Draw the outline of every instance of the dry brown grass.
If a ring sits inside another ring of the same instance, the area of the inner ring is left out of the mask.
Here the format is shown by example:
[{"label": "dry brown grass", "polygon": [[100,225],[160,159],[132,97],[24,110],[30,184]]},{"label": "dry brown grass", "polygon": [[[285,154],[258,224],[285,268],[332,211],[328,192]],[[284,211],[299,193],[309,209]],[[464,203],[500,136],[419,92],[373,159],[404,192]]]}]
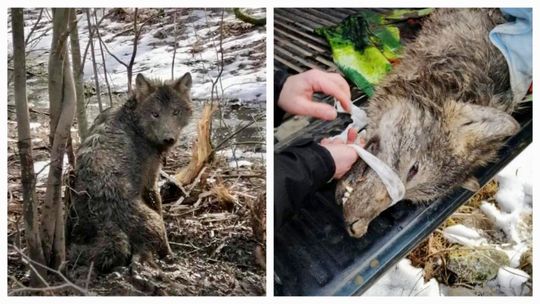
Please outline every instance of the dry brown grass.
[{"label": "dry brown grass", "polygon": [[462,249],[462,246],[450,243],[443,237],[442,232],[445,228],[457,224],[461,224],[486,230],[493,229],[492,225],[484,214],[478,210],[483,201],[492,202],[499,187],[497,182],[493,180],[488,183],[462,206],[440,226],[421,243],[409,253],[408,258],[410,259],[413,266],[423,268],[425,273],[425,280],[427,281],[433,278],[447,285],[451,285],[454,279],[452,274],[446,267],[447,257],[450,252]]}]

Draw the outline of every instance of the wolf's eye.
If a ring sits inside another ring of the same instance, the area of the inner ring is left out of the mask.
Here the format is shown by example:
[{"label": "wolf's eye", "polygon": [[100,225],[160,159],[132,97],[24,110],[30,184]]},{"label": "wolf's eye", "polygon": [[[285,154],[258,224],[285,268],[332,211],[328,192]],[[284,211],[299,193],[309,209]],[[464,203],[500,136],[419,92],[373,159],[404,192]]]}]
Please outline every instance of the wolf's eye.
[{"label": "wolf's eye", "polygon": [[174,116],[176,116],[181,112],[178,110],[174,110],[173,113]]},{"label": "wolf's eye", "polygon": [[418,172],[418,166],[419,168],[418,160],[410,169],[407,176],[407,182],[409,182]]},{"label": "wolf's eye", "polygon": [[159,117],[159,113],[155,112],[152,112],[151,114],[154,118],[158,118]]}]

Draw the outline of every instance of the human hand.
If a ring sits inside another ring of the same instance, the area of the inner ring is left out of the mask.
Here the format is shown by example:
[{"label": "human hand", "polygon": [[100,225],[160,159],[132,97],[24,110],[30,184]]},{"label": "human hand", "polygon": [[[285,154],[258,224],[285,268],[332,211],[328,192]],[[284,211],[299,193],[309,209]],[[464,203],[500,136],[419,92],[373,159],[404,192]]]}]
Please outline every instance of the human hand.
[{"label": "human hand", "polygon": [[[333,178],[339,179],[345,175],[351,168],[354,163],[358,160],[358,154],[353,148],[347,145],[355,142],[358,135],[356,130],[354,128],[350,128],[347,134],[347,141],[345,144],[341,139],[337,139],[326,138],[321,141],[320,145],[327,149],[330,153],[334,161],[336,169]],[[360,146],[365,146],[365,140],[360,138]]]},{"label": "human hand", "polygon": [[314,69],[292,76],[288,77],[283,86],[278,101],[278,106],[285,111],[292,114],[305,115],[325,120],[332,120],[337,117],[337,113],[334,107],[330,105],[318,102],[314,102],[312,99],[314,92],[321,92],[335,97],[347,112],[351,112],[351,101],[350,88],[346,80],[340,75],[336,73],[330,73]]}]

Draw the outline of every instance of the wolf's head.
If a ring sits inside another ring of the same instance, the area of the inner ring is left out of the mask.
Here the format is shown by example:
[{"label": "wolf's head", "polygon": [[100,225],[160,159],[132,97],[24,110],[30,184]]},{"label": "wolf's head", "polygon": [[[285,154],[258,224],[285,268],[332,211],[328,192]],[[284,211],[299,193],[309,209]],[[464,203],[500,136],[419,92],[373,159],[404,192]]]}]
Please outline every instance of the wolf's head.
[{"label": "wolf's head", "polygon": [[[519,125],[509,114],[491,107],[456,102],[452,100],[445,102],[443,107],[436,110],[421,108],[418,104],[402,100],[389,95],[385,108],[372,107],[369,114],[371,121],[367,133],[366,149],[393,168],[404,184],[406,189],[405,199],[417,202],[428,202],[443,195],[456,186],[466,183],[474,169],[493,159],[506,138],[517,132]],[[348,198],[343,205],[344,216],[348,232],[351,236],[360,237],[365,233],[369,222],[392,203],[385,186],[373,170],[360,160],[340,183],[338,187],[337,201],[341,202],[343,193],[349,191]]]},{"label": "wolf's head", "polygon": [[176,142],[179,136],[181,129],[187,125],[192,114],[190,91],[192,83],[191,74],[188,73],[175,80],[168,82],[147,79],[142,74],[138,74],[136,78],[135,88],[132,96],[129,102],[133,112],[137,118],[137,124],[143,135],[155,146],[163,150],[172,147]]}]

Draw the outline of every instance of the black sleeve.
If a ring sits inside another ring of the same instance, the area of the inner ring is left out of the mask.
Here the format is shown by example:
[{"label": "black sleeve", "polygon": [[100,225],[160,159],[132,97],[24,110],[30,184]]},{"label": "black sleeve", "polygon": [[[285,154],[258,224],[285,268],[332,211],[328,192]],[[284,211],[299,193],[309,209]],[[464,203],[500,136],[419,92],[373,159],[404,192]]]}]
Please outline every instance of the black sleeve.
[{"label": "black sleeve", "polygon": [[285,114],[285,111],[284,111],[277,105],[281,91],[285,82],[289,76],[289,75],[286,71],[282,70],[277,70],[274,74],[274,127],[276,127],[280,125]]},{"label": "black sleeve", "polygon": [[304,140],[291,145],[281,152],[274,154],[274,212],[275,220],[274,225],[275,229],[279,229],[285,219],[293,213],[304,202],[308,195],[315,192],[332,178],[335,172],[335,163],[329,151],[311,140]]}]

